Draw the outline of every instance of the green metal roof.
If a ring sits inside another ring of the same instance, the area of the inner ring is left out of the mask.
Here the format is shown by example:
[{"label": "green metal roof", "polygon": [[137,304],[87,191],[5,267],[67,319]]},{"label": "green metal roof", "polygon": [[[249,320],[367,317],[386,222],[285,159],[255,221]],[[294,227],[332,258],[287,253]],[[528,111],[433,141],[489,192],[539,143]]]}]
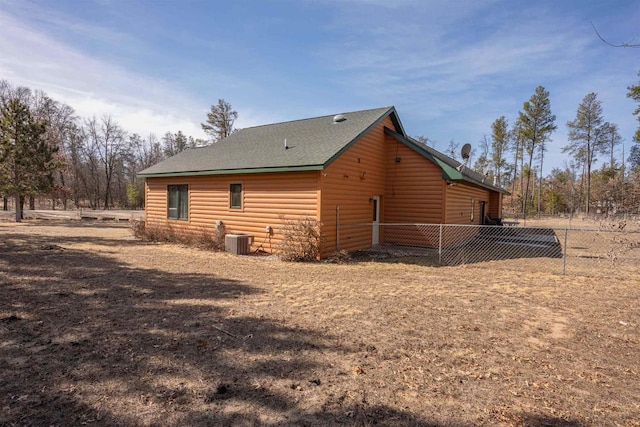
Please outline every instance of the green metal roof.
[{"label": "green metal roof", "polygon": [[335,159],[385,118],[389,115],[400,135],[405,134],[394,107],[386,107],[347,113],[342,113],[346,120],[335,124],[332,115],[241,129],[220,141],[204,147],[184,151],[140,172],[137,176],[146,177],[229,174],[234,173],[255,173],[302,170],[320,170],[326,167]]},{"label": "green metal roof", "polygon": [[399,141],[431,161],[441,168],[442,172],[442,178],[448,180],[466,182],[484,188],[506,194],[510,194],[507,190],[494,185],[487,181],[485,176],[476,172],[465,166],[463,168],[461,163],[430,147],[404,135],[399,134],[391,129],[385,127],[385,133],[395,138]]}]

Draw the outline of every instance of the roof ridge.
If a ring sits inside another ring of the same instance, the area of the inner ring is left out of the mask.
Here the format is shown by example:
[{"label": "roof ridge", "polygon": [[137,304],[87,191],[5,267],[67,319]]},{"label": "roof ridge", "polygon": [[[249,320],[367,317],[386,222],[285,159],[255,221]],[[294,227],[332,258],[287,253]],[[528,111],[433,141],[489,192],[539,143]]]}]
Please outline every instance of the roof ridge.
[{"label": "roof ridge", "polygon": [[377,110],[383,110],[387,111],[394,106],[385,106],[387,107],[369,108],[371,109],[358,110],[347,112],[341,112],[332,114],[328,114],[320,116],[304,118],[301,119],[287,120],[281,122],[271,123],[242,128],[238,129],[238,131],[258,128],[285,124],[305,121],[325,118],[332,117],[339,114],[349,114],[367,112]]}]

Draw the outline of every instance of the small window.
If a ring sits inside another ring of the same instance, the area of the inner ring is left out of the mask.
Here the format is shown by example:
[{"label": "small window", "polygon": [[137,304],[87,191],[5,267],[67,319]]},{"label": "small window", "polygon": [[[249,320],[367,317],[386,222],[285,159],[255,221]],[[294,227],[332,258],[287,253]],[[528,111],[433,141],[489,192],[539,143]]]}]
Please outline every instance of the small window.
[{"label": "small window", "polygon": [[169,219],[182,220],[188,220],[188,185],[168,185],[168,210],[167,215]]},{"label": "small window", "polygon": [[230,208],[237,209],[242,209],[242,184],[235,183],[237,184],[230,184]]}]

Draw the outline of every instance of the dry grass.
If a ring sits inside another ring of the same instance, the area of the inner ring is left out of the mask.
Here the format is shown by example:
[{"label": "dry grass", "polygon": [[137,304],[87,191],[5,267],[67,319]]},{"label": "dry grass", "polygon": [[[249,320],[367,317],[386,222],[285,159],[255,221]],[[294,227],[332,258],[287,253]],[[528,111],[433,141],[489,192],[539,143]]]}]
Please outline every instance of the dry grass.
[{"label": "dry grass", "polygon": [[434,267],[390,259],[384,262],[289,264],[266,257],[238,257],[172,245],[142,243],[132,239],[127,225],[71,222],[27,222],[20,225],[0,223],[0,425],[403,425],[434,426],[501,425],[517,426],[640,425],[640,351],[639,276],[631,273],[607,279],[460,267]]},{"label": "dry grass", "polygon": [[544,217],[538,218],[534,216],[526,219],[520,219],[506,218],[507,221],[519,221],[519,226],[536,227],[543,227],[559,229],[567,228],[570,229],[617,229],[623,224],[626,231],[640,231],[640,217],[636,215],[625,218],[609,218],[605,216],[599,217],[589,217],[581,215],[574,216],[556,217]]}]

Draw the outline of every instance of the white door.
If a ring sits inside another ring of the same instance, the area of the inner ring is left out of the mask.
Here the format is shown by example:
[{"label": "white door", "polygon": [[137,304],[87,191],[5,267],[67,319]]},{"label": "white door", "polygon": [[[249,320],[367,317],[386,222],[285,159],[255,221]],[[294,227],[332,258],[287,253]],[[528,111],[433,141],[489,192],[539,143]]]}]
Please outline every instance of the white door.
[{"label": "white door", "polygon": [[379,244],[379,230],[380,208],[380,196],[372,196],[372,203],[373,207],[372,212],[372,245],[375,245]]}]

